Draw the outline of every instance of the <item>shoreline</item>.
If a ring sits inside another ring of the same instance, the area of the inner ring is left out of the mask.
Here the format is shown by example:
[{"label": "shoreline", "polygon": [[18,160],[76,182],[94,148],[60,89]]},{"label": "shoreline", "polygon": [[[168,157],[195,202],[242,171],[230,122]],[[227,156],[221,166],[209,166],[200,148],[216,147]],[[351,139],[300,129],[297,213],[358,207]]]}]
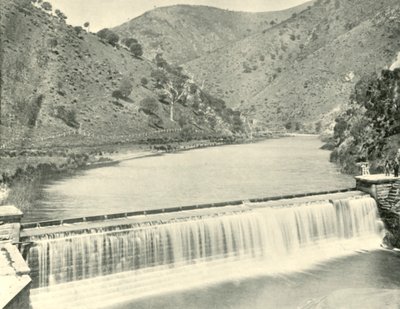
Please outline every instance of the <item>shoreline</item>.
[{"label": "shoreline", "polygon": [[8,155],[8,157],[2,154],[4,159],[0,168],[3,168],[0,177],[0,207],[6,205],[14,205],[22,211],[31,207],[34,201],[40,198],[40,185],[44,182],[57,177],[63,178],[80,171],[114,165],[124,161],[137,159],[154,156],[160,156],[166,153],[176,153],[195,149],[222,146],[232,144],[244,144],[254,142],[254,141],[243,139],[230,139],[219,142],[212,142],[208,140],[204,140],[158,144],[133,144],[105,145],[85,148],[57,150],[56,154],[50,154],[35,156],[26,152],[22,155]]},{"label": "shoreline", "polygon": [[203,148],[219,147],[229,145],[242,145],[261,142],[270,139],[282,138],[292,136],[318,136],[307,134],[296,134],[292,135],[286,134],[275,136],[263,136],[252,138],[252,139],[240,137],[221,138],[214,141],[206,140],[196,140],[181,142],[176,142],[152,144],[113,144],[74,149],[59,149],[53,155],[49,154],[46,156],[29,156],[29,152],[22,156],[17,155],[13,156],[9,155],[8,161],[15,166],[9,171],[3,172],[0,176],[0,206],[10,204],[14,205],[23,211],[31,207],[34,201],[40,198],[39,186],[50,179],[67,177],[80,171],[116,165],[124,161],[132,160],[149,157],[158,156],[169,153],[178,153]]}]

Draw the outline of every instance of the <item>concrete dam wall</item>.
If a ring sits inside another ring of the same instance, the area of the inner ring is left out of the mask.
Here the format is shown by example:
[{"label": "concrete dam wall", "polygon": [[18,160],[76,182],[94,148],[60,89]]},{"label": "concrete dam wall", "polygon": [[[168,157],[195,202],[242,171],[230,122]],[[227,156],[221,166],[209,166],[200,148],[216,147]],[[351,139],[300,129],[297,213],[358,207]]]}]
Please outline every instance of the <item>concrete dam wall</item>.
[{"label": "concrete dam wall", "polygon": [[345,192],[304,195],[287,198],[269,198],[218,204],[213,207],[190,206],[172,210],[167,209],[138,214],[118,214],[113,216],[79,219],[69,221],[24,225],[21,234],[21,241],[31,243],[24,251],[31,273],[33,289],[31,293],[32,302],[41,308],[52,305],[52,300],[57,299],[76,307],[84,299],[97,299],[92,308],[106,306],[112,293],[114,300],[134,299],[175,289],[194,287],[200,284],[230,280],[246,277],[290,272],[308,268],[324,260],[354,251],[362,247],[376,247],[382,238],[383,225],[379,218],[375,200],[361,191],[350,190]]}]

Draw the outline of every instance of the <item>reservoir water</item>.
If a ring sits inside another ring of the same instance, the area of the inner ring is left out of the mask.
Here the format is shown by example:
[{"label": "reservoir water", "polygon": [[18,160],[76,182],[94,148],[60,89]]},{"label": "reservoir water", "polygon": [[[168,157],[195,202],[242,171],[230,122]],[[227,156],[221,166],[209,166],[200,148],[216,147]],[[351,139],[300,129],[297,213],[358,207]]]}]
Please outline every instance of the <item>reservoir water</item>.
[{"label": "reservoir water", "polygon": [[[372,198],[358,193],[349,195],[334,194],[313,201],[301,200],[297,202],[246,204],[229,208],[220,215],[205,215],[199,210],[194,210],[187,218],[168,220],[162,217],[149,223],[118,226],[111,230],[94,229],[33,237],[34,245],[29,252],[28,260],[35,275],[34,282],[36,288],[31,291],[33,308],[91,308],[239,308],[397,308],[400,301],[400,257],[397,252],[380,249],[382,225],[377,215],[376,203]],[[115,166],[83,171],[73,177],[49,182],[43,186],[43,199],[36,204],[38,212],[28,214],[28,221],[109,213],[279,195],[340,189],[355,186],[352,177],[340,174],[328,159],[329,153],[318,148],[322,145],[316,137],[294,137],[265,141],[254,144],[227,146],[125,161]]]},{"label": "reservoir water", "polygon": [[340,174],[334,165],[329,162],[329,152],[319,149],[322,144],[317,137],[286,137],[288,138],[266,140],[259,143],[208,148],[124,161],[117,165],[81,171],[72,177],[52,181],[44,185],[42,197],[24,216],[24,221],[36,221],[140,210],[152,209],[253,198],[299,193],[323,191],[355,187],[355,181],[351,176]]}]

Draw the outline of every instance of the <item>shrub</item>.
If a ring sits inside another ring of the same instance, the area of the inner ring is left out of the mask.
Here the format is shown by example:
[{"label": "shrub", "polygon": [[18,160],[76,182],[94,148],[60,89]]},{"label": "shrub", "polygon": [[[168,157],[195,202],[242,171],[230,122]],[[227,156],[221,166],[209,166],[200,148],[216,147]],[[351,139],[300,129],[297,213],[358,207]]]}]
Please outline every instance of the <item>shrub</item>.
[{"label": "shrub", "polygon": [[52,11],[52,5],[48,2],[43,2],[41,5],[42,8],[46,11]]},{"label": "shrub", "polygon": [[140,109],[147,114],[156,114],[160,107],[159,103],[156,99],[149,97],[145,97],[140,103]]},{"label": "shrub", "polygon": [[60,19],[60,20],[65,21],[67,18],[67,16],[58,9],[57,10],[56,8],[55,13]]},{"label": "shrub", "polygon": [[51,49],[55,49],[53,48],[57,47],[58,43],[58,40],[55,38],[52,38],[48,40],[48,45]]},{"label": "shrub", "polygon": [[138,43],[132,43],[130,46],[130,50],[132,54],[136,57],[139,57],[143,55],[143,50],[142,46]]},{"label": "shrub", "polygon": [[123,98],[124,98],[128,97],[131,93],[133,89],[133,85],[129,79],[127,78],[123,78],[120,85],[119,90],[121,93]]},{"label": "shrub", "polygon": [[158,53],[155,57],[154,62],[156,63],[157,67],[166,69],[168,68],[168,64],[166,60],[163,58],[161,53]]},{"label": "shrub", "polygon": [[72,109],[68,109],[64,106],[58,106],[56,109],[55,114],[54,116],[59,119],[61,120],[67,125],[73,128],[79,128],[79,124],[76,119],[76,111]]},{"label": "shrub", "polygon": [[116,98],[118,100],[123,98],[123,96],[120,90],[114,90],[112,93],[112,97]]},{"label": "shrub", "polygon": [[115,47],[119,40],[119,36],[108,28],[105,28],[96,33],[98,36],[105,41]]},{"label": "shrub", "polygon": [[145,86],[149,83],[148,82],[147,78],[143,77],[141,80],[141,84],[144,86]]},{"label": "shrub", "polygon": [[79,35],[83,30],[84,29],[80,26],[75,26],[74,29],[77,35]]},{"label": "shrub", "polygon": [[122,43],[129,48],[133,43],[138,43],[138,41],[136,39],[132,38],[126,38],[122,40]]}]

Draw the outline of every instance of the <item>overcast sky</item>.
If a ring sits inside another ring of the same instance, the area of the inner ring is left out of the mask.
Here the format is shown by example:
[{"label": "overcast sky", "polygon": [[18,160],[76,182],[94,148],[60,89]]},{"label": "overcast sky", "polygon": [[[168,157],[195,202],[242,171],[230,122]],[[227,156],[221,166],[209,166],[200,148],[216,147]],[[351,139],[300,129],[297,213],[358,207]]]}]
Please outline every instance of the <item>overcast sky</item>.
[{"label": "overcast sky", "polygon": [[103,28],[116,26],[133,18],[142,14],[147,11],[156,7],[167,6],[177,4],[188,4],[205,5],[239,11],[269,11],[285,9],[306,2],[305,0],[50,0],[54,9],[59,9],[68,16],[68,23],[74,25],[81,25],[85,22],[90,21],[90,31],[97,31]]}]

